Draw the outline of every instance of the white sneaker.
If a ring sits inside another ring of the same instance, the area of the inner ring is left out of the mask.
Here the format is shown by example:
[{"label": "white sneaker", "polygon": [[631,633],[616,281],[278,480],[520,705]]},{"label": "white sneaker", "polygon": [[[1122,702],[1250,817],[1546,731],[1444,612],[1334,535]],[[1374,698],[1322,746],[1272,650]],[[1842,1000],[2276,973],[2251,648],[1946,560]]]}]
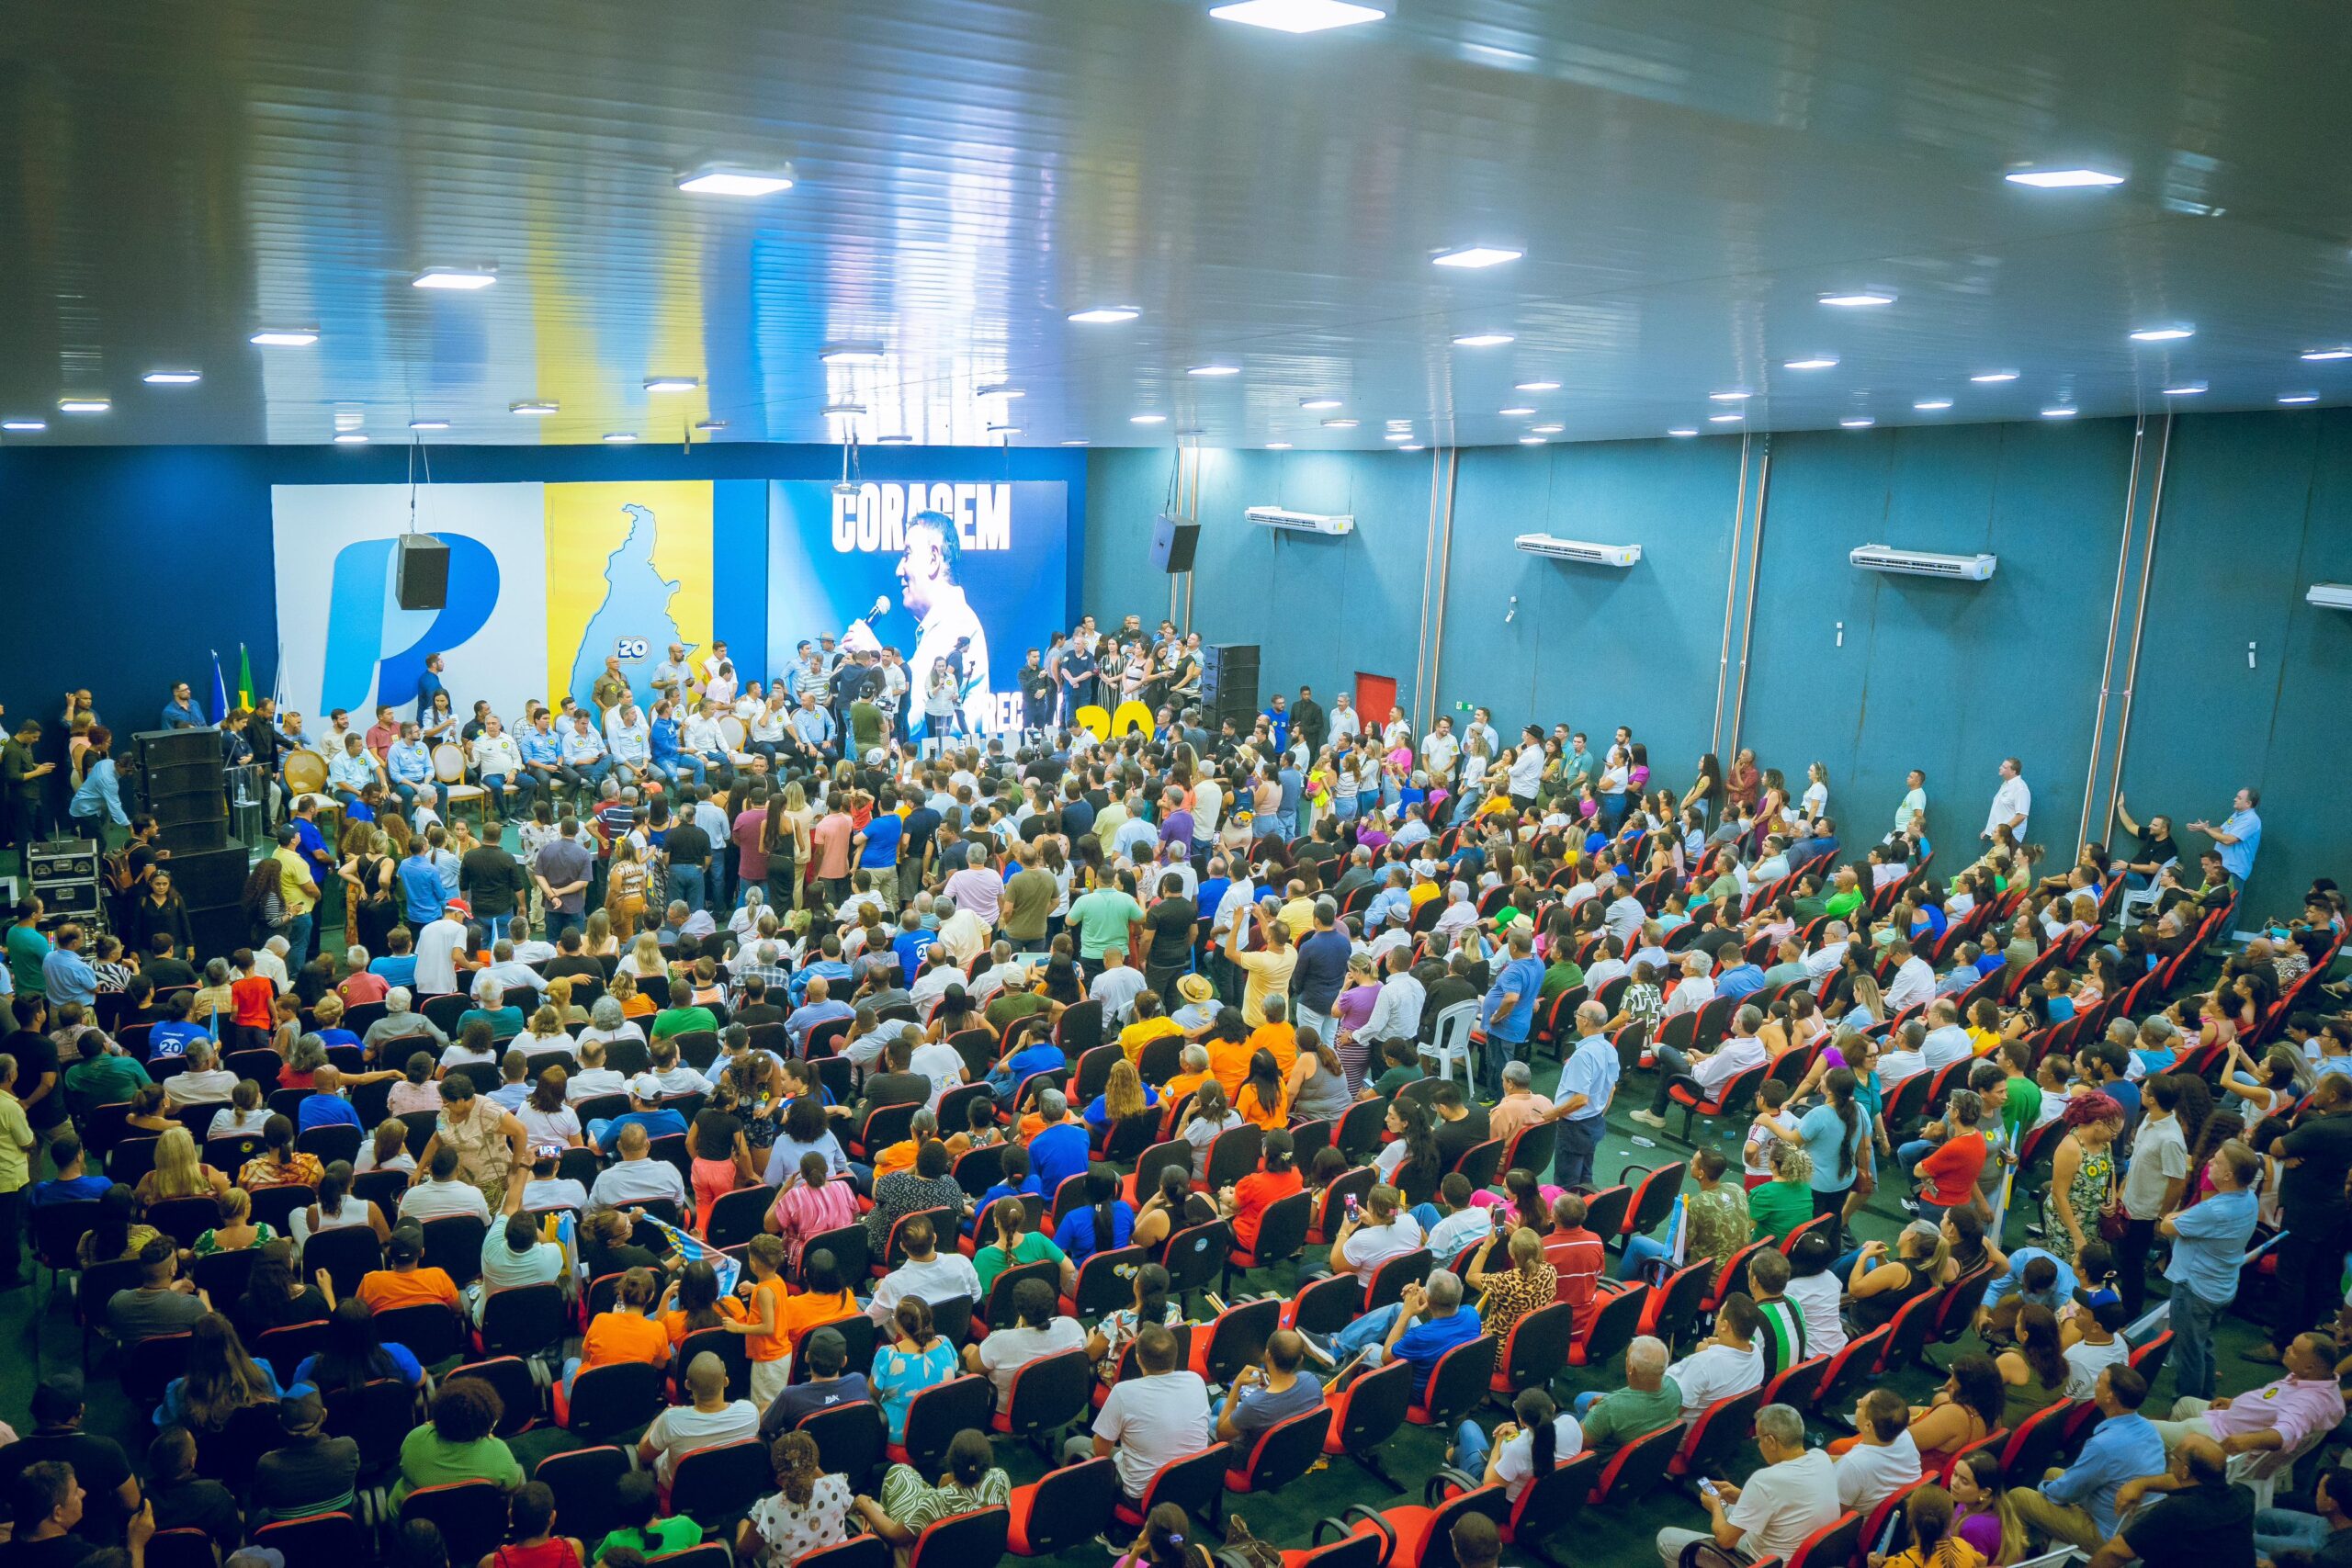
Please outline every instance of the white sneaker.
[{"label": "white sneaker", "polygon": [[1629,1113],[1629,1119],[1655,1128],[1664,1129],[1668,1124],[1663,1116],[1643,1110],[1638,1110]]}]

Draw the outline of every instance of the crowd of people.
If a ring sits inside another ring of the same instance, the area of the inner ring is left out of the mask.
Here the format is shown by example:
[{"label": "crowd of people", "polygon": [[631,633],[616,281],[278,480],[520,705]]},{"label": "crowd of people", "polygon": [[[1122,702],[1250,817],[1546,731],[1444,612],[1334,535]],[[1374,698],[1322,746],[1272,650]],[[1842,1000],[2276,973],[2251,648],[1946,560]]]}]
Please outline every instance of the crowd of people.
[{"label": "crowd of people", "polygon": [[[65,1265],[123,1276],[90,1316],[120,1359],[150,1338],[187,1337],[141,1464],[82,1426],[80,1377],[52,1374],[0,1460],[17,1560],[57,1568],[191,1524],[232,1552],[265,1525],[350,1509],[358,1490],[489,1480],[512,1493],[505,1568],[640,1560],[699,1541],[700,1525],[662,1506],[679,1460],[718,1443],[762,1444],[775,1481],[728,1539],[743,1560],[780,1564],[865,1530],[902,1553],[930,1523],[1007,1500],[1011,1483],[982,1430],[956,1436],[943,1472],[829,1472],[803,1419],[869,1402],[896,1444],[921,1393],[968,1376],[1005,1412],[1023,1368],[1077,1354],[1101,1389],[1062,1460],[1107,1459],[1143,1526],[1104,1542],[1158,1568],[1197,1567],[1206,1522],[1146,1506],[1161,1466],[1317,1411],[1392,1361],[1424,1398],[1448,1352],[1566,1302],[1581,1345],[1610,1302],[1704,1263],[1729,1285],[1710,1314],[1630,1337],[1613,1386],[1453,1423],[1450,1461],[1510,1498],[1575,1455],[1648,1439],[1959,1290],[1975,1292],[1977,1343],[1921,1404],[1872,1386],[1847,1414],[1763,1405],[1747,1481],[1705,1476],[1702,1528],[1660,1530],[1661,1559],[1787,1557],[1816,1529],[1898,1495],[1917,1563],[2017,1562],[2037,1540],[2165,1563],[2275,1537],[2321,1550],[2347,1518],[2323,1488],[2312,1515],[2256,1514],[2238,1477],[2263,1454],[2300,1454],[2343,1417],[2333,1334],[2352,1217],[2352,1032],[2325,989],[2346,918],[2333,883],[2194,981],[2259,848],[2258,796],[2246,789],[2189,866],[2161,815],[2058,871],[2043,863],[2021,767],[2004,761],[1982,831],[1937,827],[1917,773],[1878,835],[1841,829],[1819,763],[1792,782],[1744,750],[1666,789],[1634,733],[1430,726],[1276,696],[1250,726],[1200,719],[1198,642],[1129,620],[1032,650],[1022,732],[901,743],[910,685],[901,662],[820,639],[768,686],[674,646],[641,697],[616,663],[583,705],[460,716],[431,659],[412,714],[240,714],[223,748],[270,770],[284,818],[245,886],[246,942],[198,952],[153,822],[124,811],[86,695],[68,712],[73,815],[116,840],[103,931],[21,902],[4,935],[10,1032],[0,1043],[0,1285],[22,1283],[26,1224],[70,1213]],[[574,1540],[505,1440],[492,1384],[427,1370],[379,1316],[429,1303],[478,1328],[501,1291],[555,1285],[577,1303],[577,1331],[543,1348],[558,1411],[587,1374],[628,1362],[662,1368],[670,1399],[645,1429],[611,1534]],[[1170,1239],[1213,1233],[1247,1256],[1294,1195],[1309,1212],[1298,1258],[1264,1258],[1270,1294],[1429,1255],[1426,1275],[1329,1333],[1283,1319],[1216,1388],[1181,1338],[1199,1296],[1170,1276]],[[1609,1114],[1665,1136],[1680,1111],[1730,1119],[1737,1152],[1698,1141],[1668,1223],[1647,1235],[1590,1229]],[[2213,1342],[2257,1238],[2277,1235],[2264,1314],[2277,1382],[2221,1400]],[[329,1422],[339,1394],[390,1378],[414,1387],[420,1416],[384,1477]],[[2064,1400],[2098,1411],[2082,1450],[2051,1476],[2005,1475],[1982,1440]],[[2171,1421],[2149,1421],[2131,1338],[2157,1281],[2170,1315]],[[42,826],[38,725],[12,740],[6,784],[19,828]],[[234,1495],[215,1480],[250,1411],[274,1412],[277,1439]],[[1159,707],[1150,730],[1112,739],[1069,726],[1078,707],[1116,697]],[[1133,1247],[1120,1305],[1078,1309],[1088,1260]],[[436,1221],[480,1231],[456,1272],[427,1259]],[[1858,1234],[1879,1189],[1913,1216],[1891,1243]],[[368,1260],[341,1292],[318,1244],[337,1232]],[[1474,1516],[1454,1535],[1465,1565],[1493,1561],[1494,1529]],[[233,1298],[202,1288],[209,1258],[251,1254]],[[322,1347],[289,1365],[269,1336],[323,1323]],[[1807,1415],[1837,1416],[1851,1438],[1812,1447]],[[393,1549],[430,1553],[413,1520]]]}]

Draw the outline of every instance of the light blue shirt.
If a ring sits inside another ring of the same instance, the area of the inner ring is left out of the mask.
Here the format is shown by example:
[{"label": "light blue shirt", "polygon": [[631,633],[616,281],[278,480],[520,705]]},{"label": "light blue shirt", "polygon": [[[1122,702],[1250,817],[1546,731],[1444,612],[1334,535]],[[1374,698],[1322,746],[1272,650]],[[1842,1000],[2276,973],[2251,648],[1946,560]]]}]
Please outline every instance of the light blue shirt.
[{"label": "light blue shirt", "polygon": [[610,728],[608,735],[615,761],[637,765],[645,762],[650,755],[650,732],[641,718],[635,726],[616,721]]},{"label": "light blue shirt", "polygon": [[521,732],[516,738],[518,752],[526,763],[553,766],[562,762],[562,740],[551,728],[543,733],[534,727]]},{"label": "light blue shirt", "polygon": [[128,826],[129,819],[121,805],[117,770],[112,758],[100,758],[90,767],[72,797],[69,812],[76,818],[97,818],[102,812],[117,825]]},{"label": "light blue shirt", "polygon": [[1997,1303],[2011,1292],[2022,1292],[2022,1276],[2027,1264],[2037,1258],[2048,1258],[2056,1268],[2056,1278],[2050,1303],[2062,1303],[2072,1299],[2079,1285],[2078,1280],[2068,1262],[2041,1248],[2027,1247],[2010,1253],[2008,1270],[1989,1287],[1984,1299],[1988,1304]]},{"label": "light blue shirt", "polygon": [[2222,826],[2222,831],[2239,841],[2217,846],[2226,874],[2241,884],[2249,878],[2261,839],[2262,826],[2258,814],[2251,809],[2234,812]]},{"label": "light blue shirt", "polygon": [[583,732],[575,727],[564,732],[561,742],[561,757],[565,763],[577,765],[596,763],[604,758],[605,750],[603,741],[591,730]]},{"label": "light blue shirt", "polygon": [[1855,1123],[1851,1162],[1841,1166],[1841,1145],[1848,1141],[1844,1125],[1835,1107],[1826,1103],[1807,1111],[1796,1127],[1812,1162],[1811,1188],[1816,1192],[1838,1192],[1849,1188],[1861,1168],[1863,1145],[1868,1136],[1870,1119],[1857,1100],[1853,1111]]},{"label": "light blue shirt", "polygon": [[1554,1099],[1555,1105],[1577,1094],[1585,1095],[1589,1102],[1586,1109],[1564,1120],[1581,1122],[1603,1116],[1623,1067],[1615,1046],[1605,1034],[1595,1034],[1581,1039],[1564,1064]]},{"label": "light blue shirt", "polygon": [[2134,1411],[2099,1421],[2074,1465],[2059,1476],[2041,1483],[2041,1493],[2056,1504],[2083,1506],[2091,1516],[2101,1538],[2113,1538],[2117,1528],[2115,1502],[2118,1490],[2125,1481],[2165,1473],[2166,1459],[2163,1439],[2150,1420]]},{"label": "light blue shirt", "polygon": [[1411,911],[1410,890],[1404,888],[1385,887],[1367,901],[1364,930],[1369,933],[1375,933],[1384,929],[1392,913],[1400,910],[1409,919]]},{"label": "light blue shirt", "polygon": [[356,755],[346,751],[339,753],[329,761],[328,773],[330,784],[356,793],[377,779],[374,759],[363,750]]},{"label": "light blue shirt", "polygon": [[797,737],[808,745],[822,747],[831,743],[834,735],[834,726],[830,714],[823,707],[796,707],[790,714],[791,727]]},{"label": "light blue shirt", "polygon": [[[1541,989],[1544,969],[1542,963],[1532,955],[1513,959],[1503,966],[1494,981],[1481,1009],[1481,1018],[1489,1033],[1498,1041],[1512,1043],[1521,1043],[1527,1038]],[[1515,998],[1508,1014],[1498,1012],[1505,994]]]},{"label": "light blue shirt", "polygon": [[402,740],[389,748],[385,764],[393,779],[413,784],[425,782],[432,776],[432,761],[429,750],[420,741]]},{"label": "light blue shirt", "polygon": [[62,949],[52,949],[43,959],[42,966],[45,992],[52,1006],[67,1002],[77,1002],[87,1008],[95,1004],[96,977],[93,969],[77,953]]},{"label": "light blue shirt", "polygon": [[2256,1228],[2258,1203],[2253,1192],[2242,1190],[2225,1193],[2217,1192],[2171,1216],[2177,1236],[2165,1279],[2190,1290],[2201,1300],[2213,1306],[2228,1306],[2237,1293],[2242,1258]]}]

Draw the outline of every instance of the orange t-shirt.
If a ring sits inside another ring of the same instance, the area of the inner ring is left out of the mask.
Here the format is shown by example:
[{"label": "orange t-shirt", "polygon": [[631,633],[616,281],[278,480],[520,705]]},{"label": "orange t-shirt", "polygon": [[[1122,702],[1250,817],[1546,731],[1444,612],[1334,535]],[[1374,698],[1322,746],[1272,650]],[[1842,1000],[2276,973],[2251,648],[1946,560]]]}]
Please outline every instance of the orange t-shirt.
[{"label": "orange t-shirt", "polygon": [[632,1361],[660,1365],[668,1359],[671,1341],[662,1323],[631,1312],[611,1311],[594,1316],[582,1341],[581,1362],[582,1369]]},{"label": "orange t-shirt", "polygon": [[[744,1337],[748,1359],[754,1362],[766,1362],[780,1359],[789,1352],[792,1342],[786,1333],[791,1309],[782,1279],[772,1278],[754,1282],[752,1300],[744,1316],[746,1322],[756,1322],[767,1314],[759,1299],[763,1293],[775,1299],[775,1314],[778,1331],[775,1335],[751,1334]],[[836,1312],[833,1316],[845,1315]]]},{"label": "orange t-shirt", "polygon": [[1234,1109],[1244,1120],[1266,1130],[1274,1130],[1287,1127],[1287,1092],[1278,1093],[1276,1105],[1267,1106],[1261,1101],[1254,1084],[1245,1084],[1234,1103]]},{"label": "orange t-shirt", "polygon": [[1265,1210],[1274,1201],[1303,1190],[1304,1182],[1301,1173],[1295,1167],[1280,1173],[1256,1171],[1241,1178],[1235,1187],[1236,1210],[1230,1220],[1235,1239],[1244,1249],[1255,1247]]},{"label": "orange t-shirt", "polygon": [[1238,1043],[1211,1039],[1205,1044],[1209,1064],[1209,1074],[1221,1085],[1229,1105],[1247,1079],[1249,1066],[1254,1048],[1248,1041]]},{"label": "orange t-shirt", "polygon": [[[684,1311],[673,1311],[664,1314],[661,1320],[670,1345],[674,1348],[682,1345],[689,1331],[686,1326],[687,1315]],[[720,1299],[715,1308],[723,1318],[740,1321],[743,1318],[742,1305],[739,1300],[730,1296]]]},{"label": "orange t-shirt", "polygon": [[1247,1043],[1250,1055],[1261,1049],[1268,1050],[1274,1057],[1281,1073],[1286,1077],[1295,1063],[1297,1053],[1296,1032],[1292,1023],[1262,1023],[1250,1035]]},{"label": "orange t-shirt", "polygon": [[254,975],[236,980],[230,987],[234,1008],[233,1021],[240,1025],[267,1030],[273,1026],[273,1004],[277,994],[275,982],[264,976]]},{"label": "orange t-shirt", "polygon": [[802,1339],[814,1328],[858,1314],[862,1311],[854,1294],[845,1290],[836,1294],[822,1296],[806,1292],[787,1297],[779,1305],[778,1328],[791,1350],[797,1354]]},{"label": "orange t-shirt", "polygon": [[873,1165],[874,1179],[877,1180],[886,1175],[913,1170],[918,1145],[911,1138],[887,1146],[879,1152]]},{"label": "orange t-shirt", "polygon": [[457,1307],[459,1294],[451,1276],[440,1268],[420,1267],[412,1271],[375,1270],[365,1274],[356,1294],[376,1313],[430,1303]]}]

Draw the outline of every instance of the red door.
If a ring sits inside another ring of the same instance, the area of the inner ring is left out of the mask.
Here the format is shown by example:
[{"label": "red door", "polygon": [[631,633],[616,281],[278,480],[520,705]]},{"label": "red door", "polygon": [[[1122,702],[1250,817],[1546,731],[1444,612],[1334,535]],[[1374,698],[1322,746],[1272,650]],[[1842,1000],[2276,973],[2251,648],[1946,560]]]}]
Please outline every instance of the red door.
[{"label": "red door", "polygon": [[1392,677],[1372,674],[1359,671],[1355,674],[1354,702],[1367,732],[1376,736],[1381,727],[1386,723],[1391,710],[1396,704],[1396,681]]}]

